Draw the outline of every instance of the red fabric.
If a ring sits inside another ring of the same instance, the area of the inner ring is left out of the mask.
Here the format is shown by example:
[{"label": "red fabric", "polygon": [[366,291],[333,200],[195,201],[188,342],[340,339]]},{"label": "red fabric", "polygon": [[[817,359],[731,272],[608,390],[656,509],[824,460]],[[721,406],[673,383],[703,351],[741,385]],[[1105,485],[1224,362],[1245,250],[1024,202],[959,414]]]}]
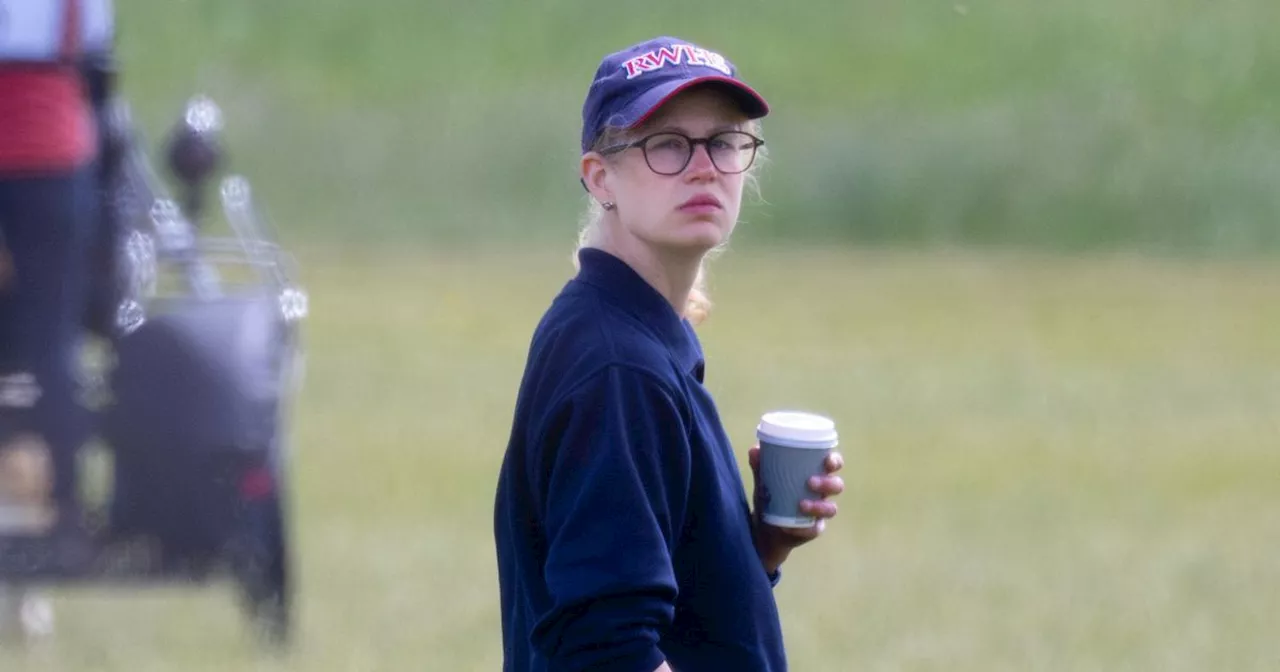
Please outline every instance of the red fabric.
[{"label": "red fabric", "polygon": [[96,133],[90,108],[77,73],[69,69],[19,69],[0,66],[0,172],[63,170],[76,167],[92,157],[96,143]]},{"label": "red fabric", "polygon": [[79,24],[80,0],[67,0],[65,4],[66,11],[64,15],[62,42],[62,58],[70,58],[80,50],[79,35]]},{"label": "red fabric", "polygon": [[[38,68],[0,64],[0,172],[37,172],[60,171],[76,167],[92,157],[96,146],[96,132],[90,107],[77,72],[72,67]],[[63,54],[65,58],[79,50],[79,0],[71,0],[65,4],[67,9],[63,30]]]}]

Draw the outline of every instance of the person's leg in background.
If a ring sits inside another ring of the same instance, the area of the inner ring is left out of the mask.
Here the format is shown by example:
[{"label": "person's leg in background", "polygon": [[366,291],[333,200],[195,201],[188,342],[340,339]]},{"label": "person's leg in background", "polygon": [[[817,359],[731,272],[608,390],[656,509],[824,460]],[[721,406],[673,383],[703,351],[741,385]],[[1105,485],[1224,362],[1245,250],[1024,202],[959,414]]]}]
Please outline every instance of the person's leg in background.
[{"label": "person's leg in background", "polygon": [[[8,504],[10,533],[49,533],[53,529],[75,532],[80,522],[76,459],[89,430],[85,409],[78,403],[78,360],[86,292],[86,243],[92,231],[94,213],[92,168],[87,166],[62,175],[0,179],[0,227],[12,269],[6,285],[0,293],[0,487],[7,491]],[[15,599],[26,630],[32,630],[28,612],[48,612],[47,601],[18,589]]]}]

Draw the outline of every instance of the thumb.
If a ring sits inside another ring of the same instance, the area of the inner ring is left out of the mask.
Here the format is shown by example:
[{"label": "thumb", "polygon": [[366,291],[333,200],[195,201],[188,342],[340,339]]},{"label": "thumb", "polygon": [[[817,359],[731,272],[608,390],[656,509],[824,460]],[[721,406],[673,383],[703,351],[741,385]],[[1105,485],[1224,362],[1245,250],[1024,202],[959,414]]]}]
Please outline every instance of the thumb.
[{"label": "thumb", "polygon": [[760,464],[760,450],[758,444],[748,450],[748,461],[753,474],[758,475]]}]

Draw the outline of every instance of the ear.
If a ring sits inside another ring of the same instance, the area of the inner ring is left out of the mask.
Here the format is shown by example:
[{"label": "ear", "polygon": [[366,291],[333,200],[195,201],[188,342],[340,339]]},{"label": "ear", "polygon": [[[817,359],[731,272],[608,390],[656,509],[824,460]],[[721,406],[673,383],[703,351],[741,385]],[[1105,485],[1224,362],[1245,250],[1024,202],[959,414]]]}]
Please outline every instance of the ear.
[{"label": "ear", "polygon": [[609,170],[603,156],[596,152],[589,152],[583,155],[580,168],[583,185],[592,196],[599,202],[608,202],[614,200],[612,192],[607,186]]}]

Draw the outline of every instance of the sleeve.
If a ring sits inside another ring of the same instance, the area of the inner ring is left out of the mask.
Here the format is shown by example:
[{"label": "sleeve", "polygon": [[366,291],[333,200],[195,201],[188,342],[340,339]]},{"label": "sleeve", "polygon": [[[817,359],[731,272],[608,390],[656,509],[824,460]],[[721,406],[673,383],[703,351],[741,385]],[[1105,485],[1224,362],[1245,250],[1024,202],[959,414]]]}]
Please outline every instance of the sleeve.
[{"label": "sleeve", "polygon": [[672,396],[649,374],[622,367],[607,367],[561,402],[542,439],[542,456],[538,468],[547,547],[544,573],[550,606],[537,615],[531,641],[557,671],[602,670],[625,672],[651,672],[665,660],[658,646],[660,634],[672,623],[677,587],[671,556],[683,523],[690,478],[690,455],[685,422]]}]

